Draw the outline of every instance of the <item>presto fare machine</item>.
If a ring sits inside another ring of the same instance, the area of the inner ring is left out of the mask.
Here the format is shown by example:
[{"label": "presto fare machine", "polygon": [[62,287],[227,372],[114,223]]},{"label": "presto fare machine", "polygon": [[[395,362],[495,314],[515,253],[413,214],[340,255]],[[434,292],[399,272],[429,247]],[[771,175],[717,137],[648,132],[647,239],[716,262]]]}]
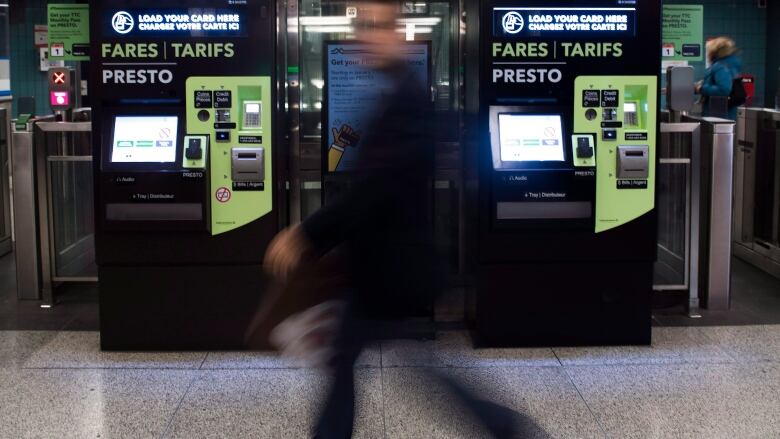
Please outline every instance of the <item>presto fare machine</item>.
[{"label": "presto fare machine", "polygon": [[93,130],[96,213],[96,243],[99,280],[101,344],[103,349],[241,349],[244,335],[265,289],[261,258],[278,228],[274,167],[277,144],[273,135],[275,30],[274,4],[260,0],[241,2],[192,0],[185,7],[173,0],[91,2],[92,59],[91,64],[91,95],[95,97]]},{"label": "presto fare machine", "polygon": [[481,72],[479,107],[477,234],[475,325],[478,343],[485,345],[527,345],[648,344],[650,340],[652,280],[656,246],[655,191],[658,77],[660,70],[660,5],[658,1],[565,1],[532,3],[517,1],[482,1]]}]

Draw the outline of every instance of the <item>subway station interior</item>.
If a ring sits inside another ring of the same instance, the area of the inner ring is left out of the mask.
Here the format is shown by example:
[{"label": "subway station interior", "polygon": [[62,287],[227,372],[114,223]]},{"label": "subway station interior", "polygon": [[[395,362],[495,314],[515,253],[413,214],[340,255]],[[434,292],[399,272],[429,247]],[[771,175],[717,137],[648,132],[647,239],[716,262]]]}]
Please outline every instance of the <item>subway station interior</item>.
[{"label": "subway station interior", "polygon": [[776,0],[0,0],[0,438],[780,438],[780,2]]}]

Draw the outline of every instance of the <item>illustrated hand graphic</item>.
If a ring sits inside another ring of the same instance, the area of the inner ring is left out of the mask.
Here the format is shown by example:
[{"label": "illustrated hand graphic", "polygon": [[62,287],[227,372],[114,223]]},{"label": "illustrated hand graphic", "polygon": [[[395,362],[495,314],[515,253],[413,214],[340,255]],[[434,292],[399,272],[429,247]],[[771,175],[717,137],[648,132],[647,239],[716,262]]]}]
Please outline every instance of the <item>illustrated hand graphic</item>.
[{"label": "illustrated hand graphic", "polygon": [[335,127],[332,130],[335,145],[343,148],[350,147],[355,147],[360,139],[360,135],[350,126],[346,124],[342,124],[342,125],[338,131]]}]

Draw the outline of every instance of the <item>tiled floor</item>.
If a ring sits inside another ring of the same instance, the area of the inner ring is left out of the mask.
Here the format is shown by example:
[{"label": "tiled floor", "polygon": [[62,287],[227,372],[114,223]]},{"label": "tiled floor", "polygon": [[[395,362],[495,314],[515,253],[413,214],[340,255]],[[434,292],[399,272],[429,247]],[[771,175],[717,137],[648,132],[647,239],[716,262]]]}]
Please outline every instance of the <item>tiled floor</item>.
[{"label": "tiled floor", "polygon": [[[676,307],[654,310],[653,347],[536,348],[532,349],[473,349],[467,332],[453,330],[440,332],[435,341],[393,341],[369,346],[358,361],[356,438],[485,438],[471,417],[449,399],[434,371],[456,380],[486,398],[516,411],[525,426],[525,438],[780,438],[780,281],[735,259],[733,282],[733,309],[729,312],[703,312],[703,319],[690,320]],[[67,286],[58,292],[59,306],[43,311],[36,302],[16,301],[11,257],[0,257],[0,438],[209,438],[307,438],[319,398],[327,380],[318,370],[305,368],[287,359],[261,352],[235,352],[121,353],[100,351],[95,285]],[[462,318],[456,311],[453,316],[438,316],[439,321],[457,321]],[[458,324],[440,324],[441,328],[458,329]]]},{"label": "tiled floor", "polygon": [[[428,371],[439,371],[493,401],[515,410],[527,420],[530,438],[780,438],[780,325],[727,327],[655,328],[653,347],[636,347],[473,350],[466,333],[442,332],[434,342],[395,341],[371,346],[358,364],[356,438],[463,438],[486,437],[467,414],[458,408]],[[45,331],[0,331],[0,438],[39,437],[73,438],[154,437],[306,438],[325,382],[321,373],[267,353],[219,352],[167,353],[115,353],[99,351],[97,332]]]},{"label": "tiled floor", "polygon": [[13,253],[0,257],[0,330],[95,330],[99,329],[97,290],[96,284],[92,283],[65,284],[56,288],[57,305],[48,309],[41,309],[39,301],[17,300],[15,261]]}]

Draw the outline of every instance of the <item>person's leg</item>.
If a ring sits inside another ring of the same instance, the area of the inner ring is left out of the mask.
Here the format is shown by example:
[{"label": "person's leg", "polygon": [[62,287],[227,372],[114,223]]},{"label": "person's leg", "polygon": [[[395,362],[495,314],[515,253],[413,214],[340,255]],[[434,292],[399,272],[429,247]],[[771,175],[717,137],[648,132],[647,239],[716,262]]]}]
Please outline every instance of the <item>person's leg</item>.
[{"label": "person's leg", "polygon": [[361,332],[358,327],[358,318],[353,300],[349,300],[343,322],[334,342],[335,355],[329,363],[330,381],[328,392],[322,403],[318,421],[315,428],[314,437],[320,439],[342,439],[351,437],[354,422],[355,404],[354,371],[354,364],[363,347]]}]

